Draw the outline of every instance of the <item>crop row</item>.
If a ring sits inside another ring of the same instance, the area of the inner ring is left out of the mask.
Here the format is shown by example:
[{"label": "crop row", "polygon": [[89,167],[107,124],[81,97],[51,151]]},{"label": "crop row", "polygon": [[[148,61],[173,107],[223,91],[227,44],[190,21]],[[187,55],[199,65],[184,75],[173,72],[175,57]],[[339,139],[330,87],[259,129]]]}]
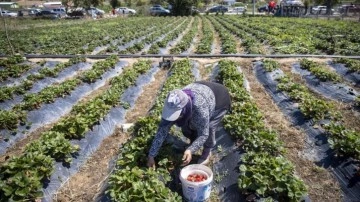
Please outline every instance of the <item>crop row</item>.
[{"label": "crop row", "polygon": [[[120,54],[134,54],[139,52],[144,49],[145,45],[146,44],[150,44],[158,38],[164,34],[165,34],[172,30],[177,23],[179,19],[178,20],[166,26],[163,26],[162,28],[158,29],[151,33],[144,33],[148,36],[142,37],[144,39],[139,39],[139,41],[128,47],[124,50],[119,51]],[[161,28],[161,24],[157,25]]]},{"label": "crop row", "polygon": [[209,20],[202,16],[201,18],[202,22],[202,37],[199,42],[195,52],[198,54],[210,54],[212,50],[212,46],[214,39],[214,34],[212,28],[211,30],[211,25],[209,21]]},{"label": "crop row", "polygon": [[[357,55],[358,51],[358,40],[355,36],[359,29],[358,27],[351,26],[349,22],[337,23],[335,24],[327,22],[309,19],[303,20],[296,19],[296,24],[292,18],[292,20],[286,19],[278,20],[280,19],[272,19],[265,22],[259,18],[253,18],[248,21],[243,23],[248,23],[250,28],[261,30],[269,35],[268,39],[272,41],[271,43],[276,46],[274,49],[282,53],[319,53],[323,51],[328,54],[334,54]],[[317,26],[317,30],[313,28]]]},{"label": "crop row", "polygon": [[80,62],[85,62],[86,60],[85,58],[81,57],[74,57],[76,58],[71,58],[68,62],[62,63],[57,64],[54,69],[53,67],[52,69],[46,67],[40,70],[39,71],[38,73],[29,75],[26,79],[22,80],[20,84],[19,85],[11,86],[6,86],[0,87],[0,102],[9,99],[13,98],[14,94],[18,95],[22,95],[27,91],[25,90],[30,90],[35,82],[42,79],[46,77],[51,77],[55,78],[61,71],[70,66],[76,64]]},{"label": "crop row", "polygon": [[300,60],[300,67],[309,71],[317,78],[322,81],[328,81],[339,82],[341,79],[339,75],[334,72],[330,71],[331,70],[326,69],[326,67],[318,63],[304,58]]},{"label": "crop row", "polygon": [[356,73],[360,74],[360,61],[358,60],[349,59],[345,58],[339,58],[335,60],[336,63],[340,63],[344,64],[346,68],[347,68],[349,73]]},{"label": "crop row", "polygon": [[[334,108],[333,104],[315,96],[308,90],[306,86],[300,84],[295,82],[288,76],[284,76],[279,78],[278,79],[278,86],[279,90],[286,92],[289,97],[294,101],[299,103],[299,108],[303,115],[308,119],[312,119],[316,121],[327,119],[330,120],[330,124],[323,125],[323,128],[328,135],[329,139],[330,146],[338,152],[339,154],[358,159],[360,158],[360,143],[358,138],[360,134],[355,130],[346,128],[343,124],[341,120],[341,115]],[[278,69],[280,66],[278,64]],[[270,70],[269,68],[266,69]]]},{"label": "crop row", "polygon": [[[132,68],[124,70],[122,74],[112,79],[110,89],[104,93],[86,102],[74,106],[69,116],[53,126],[49,131],[42,133],[40,139],[34,141],[27,145],[23,154],[18,157],[12,157],[5,162],[0,168],[0,198],[5,201],[14,200],[34,200],[41,195],[41,189],[43,180],[48,178],[53,171],[54,161],[63,161],[70,164],[73,155],[75,155],[79,147],[75,145],[71,145],[70,140],[75,138],[80,139],[84,136],[85,132],[91,129],[102,118],[108,113],[111,108],[120,104],[120,97],[124,90],[135,84],[137,77],[141,74],[145,73],[151,66],[149,61],[141,61],[134,64]],[[117,59],[115,56],[111,59]]]},{"label": "crop row", "polygon": [[[170,25],[175,23],[180,19],[176,18],[165,19],[167,18],[156,21],[154,22],[156,23],[147,24],[140,26],[129,35],[125,36],[121,41],[121,43],[113,44],[107,49],[108,52],[112,50],[113,51],[120,51],[119,53],[125,54],[130,53],[135,53],[136,51],[140,51],[144,46],[144,42],[142,42],[142,39],[146,38],[148,36],[158,32],[159,28],[159,27],[163,27],[163,24],[170,24]],[[125,48],[128,44],[132,44],[133,43],[135,44],[128,46],[130,47]],[[116,47],[120,45],[124,47]]]},{"label": "crop row", "polygon": [[[170,174],[176,163],[176,158],[173,154],[173,150],[169,146],[163,145],[163,149],[155,159],[158,163],[156,171],[146,167],[147,156],[145,151],[149,150],[153,138],[156,133],[160,119],[159,119],[163,103],[167,93],[175,88],[180,88],[193,81],[194,79],[191,72],[191,64],[189,60],[186,59],[177,61],[173,64],[170,75],[167,79],[161,91],[158,95],[152,111],[150,111],[150,115],[137,121],[132,132],[134,138],[126,143],[122,149],[118,159],[116,169],[110,177],[108,191],[113,201],[145,201],[149,200],[154,201],[181,201],[181,197],[172,191],[164,185],[171,180]],[[185,77],[182,75],[190,75]]]},{"label": "crop row", "polygon": [[233,34],[237,35],[241,40],[241,45],[246,48],[246,51],[251,54],[264,54],[264,52],[262,48],[261,49],[262,46],[255,37],[250,36],[248,32],[246,31],[241,27],[240,27],[233,21],[236,21],[231,19],[225,18],[219,18],[219,22],[226,28],[230,30]]},{"label": "crop row", "polygon": [[[293,19],[258,17],[243,17],[241,18],[233,16],[216,16],[211,18],[218,18],[234,25],[247,34],[240,38],[244,41],[249,41],[247,46],[248,52],[255,52],[261,50],[258,46],[264,43],[272,46],[273,52],[291,54],[297,53],[310,54],[318,54],[325,53],[330,54],[359,55],[359,45],[360,41],[357,36],[360,29],[357,24],[349,24],[352,22],[326,22],[320,20],[306,19]],[[74,27],[70,23],[63,25],[59,25],[45,29],[29,28],[24,30],[9,30],[10,34],[10,40],[14,48],[16,53],[60,54],[77,54],[92,53],[96,47],[107,46],[112,50],[116,50],[115,46],[118,42],[123,43],[135,40],[134,36],[140,32],[146,32],[157,29],[170,22],[175,18],[169,17],[165,18],[139,17],[125,19],[120,18],[83,23],[78,23]],[[11,50],[6,40],[0,40],[0,53],[7,54],[11,54]],[[255,50],[251,50],[251,43],[255,43]],[[0,36],[3,39],[7,38],[3,32]],[[204,21],[205,17],[200,19]]]},{"label": "crop row", "polygon": [[170,51],[171,54],[179,54],[185,51],[190,48],[190,46],[194,39],[197,32],[198,32],[199,18],[200,17],[195,17],[195,18],[190,27],[190,30],[186,33],[184,34],[179,43],[176,44],[175,47],[171,48]]},{"label": "crop row", "polygon": [[151,46],[148,51],[149,54],[158,54],[160,50],[160,48],[165,48],[168,44],[171,41],[176,39],[186,28],[187,27],[190,20],[190,18],[187,18],[181,25],[176,28],[171,32],[166,35],[163,39],[151,45]]},{"label": "crop row", "polygon": [[[68,54],[79,54],[90,53],[97,47],[108,44],[116,38],[130,36],[134,33],[143,30],[143,27],[151,26],[153,20],[150,18],[133,18],[129,19],[121,19],[91,22],[91,26],[87,23],[81,24],[77,26],[73,26],[68,24],[54,27],[50,27],[47,29],[43,29],[31,28],[26,31],[12,31],[10,38],[11,42],[18,53],[61,54],[59,53]],[[8,45],[4,43],[0,49],[0,53],[10,53],[9,50]],[[136,28],[136,31],[130,31]]]},{"label": "crop row", "polygon": [[44,89],[37,93],[30,94],[26,94],[22,102],[14,106],[12,110],[7,111],[3,110],[0,110],[0,129],[15,129],[18,123],[25,124],[26,115],[27,115],[26,111],[29,111],[40,108],[41,104],[46,103],[53,103],[57,97],[63,97],[70,94],[71,91],[73,90],[82,82],[92,83],[96,80],[100,78],[102,74],[115,65],[117,61],[117,57],[111,56],[106,60],[95,63],[91,69],[80,74],[75,78],[70,79],[63,82],[59,84],[55,84],[50,86],[45,87]]},{"label": "crop row", "polygon": [[229,90],[232,100],[232,107],[231,114],[224,117],[224,127],[231,135],[238,139],[242,140],[242,147],[246,152],[241,160],[240,171],[238,182],[239,189],[245,194],[254,193],[262,197],[270,197],[278,201],[299,201],[306,193],[306,188],[304,182],[294,175],[295,169],[291,162],[284,157],[284,150],[276,132],[266,128],[263,116],[244,87],[244,75],[240,73],[235,62],[227,60],[223,60],[219,62],[219,79]]},{"label": "crop row", "polygon": [[[136,24],[132,24],[131,26],[124,24],[123,23],[119,29],[115,29],[116,31],[107,36],[102,40],[99,40],[91,41],[88,45],[87,49],[89,49],[91,53],[91,50],[95,50],[96,47],[108,47],[104,50],[99,52],[98,54],[106,52],[113,52],[118,50],[118,45],[122,46],[127,44],[136,39],[147,34],[155,29],[159,24],[155,23],[156,24],[149,24],[149,22],[145,20],[144,21],[138,22],[135,21]],[[161,21],[157,22],[160,23]]]},{"label": "crop row", "polygon": [[214,17],[208,17],[208,18],[211,22],[213,25],[215,29],[219,34],[219,35],[221,42],[222,53],[226,54],[230,54],[237,53],[236,46],[236,41],[233,35],[218,22],[216,20]]},{"label": "crop row", "polygon": [[17,78],[21,76],[21,74],[27,71],[34,67],[33,66],[26,64],[11,64],[7,66],[2,70],[0,70],[0,82],[2,82],[8,79],[9,78]]}]

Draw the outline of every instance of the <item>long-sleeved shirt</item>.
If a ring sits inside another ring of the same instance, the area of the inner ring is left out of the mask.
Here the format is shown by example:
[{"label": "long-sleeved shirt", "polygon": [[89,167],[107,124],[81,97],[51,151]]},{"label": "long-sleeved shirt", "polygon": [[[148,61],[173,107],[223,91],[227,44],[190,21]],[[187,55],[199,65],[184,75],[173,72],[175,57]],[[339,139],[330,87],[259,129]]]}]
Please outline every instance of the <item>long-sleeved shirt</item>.
[{"label": "long-sleeved shirt", "polygon": [[[227,89],[223,86],[219,84],[206,82],[197,82],[188,85],[183,88],[184,90],[186,89],[191,90],[194,96],[192,103],[192,113],[188,123],[190,128],[197,131],[197,137],[193,143],[186,149],[190,150],[193,153],[201,148],[208,138],[209,134],[209,129],[210,119],[216,109],[220,109],[224,108],[229,109],[230,107],[230,97]],[[149,152],[149,156],[154,157],[158,154],[159,149],[166,138],[171,128],[176,122],[172,122],[162,119],[159,125],[159,127]]]}]

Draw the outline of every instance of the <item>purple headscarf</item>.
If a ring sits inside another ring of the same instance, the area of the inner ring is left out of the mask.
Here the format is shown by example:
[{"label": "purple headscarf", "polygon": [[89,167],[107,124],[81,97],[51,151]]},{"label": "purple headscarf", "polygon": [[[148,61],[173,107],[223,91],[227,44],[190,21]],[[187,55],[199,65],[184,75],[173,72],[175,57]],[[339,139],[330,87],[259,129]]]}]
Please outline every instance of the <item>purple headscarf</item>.
[{"label": "purple headscarf", "polygon": [[190,98],[188,102],[183,109],[178,120],[175,121],[175,124],[180,127],[185,125],[186,122],[191,118],[192,112],[192,104],[194,99],[194,95],[193,92],[189,89],[183,89],[182,91],[190,97],[188,98]]}]

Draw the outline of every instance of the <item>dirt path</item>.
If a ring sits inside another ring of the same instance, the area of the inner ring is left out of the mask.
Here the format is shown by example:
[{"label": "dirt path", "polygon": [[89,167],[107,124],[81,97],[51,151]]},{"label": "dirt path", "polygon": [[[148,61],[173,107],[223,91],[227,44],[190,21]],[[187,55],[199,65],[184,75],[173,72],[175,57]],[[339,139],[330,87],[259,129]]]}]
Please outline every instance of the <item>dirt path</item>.
[{"label": "dirt path", "polygon": [[199,22],[197,27],[198,29],[196,33],[195,37],[191,44],[189,48],[190,51],[189,54],[194,54],[196,51],[198,47],[198,45],[203,37],[203,30],[202,32],[203,25],[204,23],[200,17],[197,18],[199,18]]},{"label": "dirt path", "polygon": [[254,99],[253,99],[264,116],[268,128],[271,128],[277,132],[287,151],[285,155],[294,165],[297,173],[304,181],[308,187],[308,191],[311,201],[341,201],[340,188],[337,182],[328,171],[315,165],[315,163],[305,159],[300,155],[304,147],[304,142],[306,138],[306,134],[292,126],[292,125],[284,116],[281,111],[266,92],[264,88],[257,80],[252,70],[252,64],[250,60],[241,60],[241,66],[250,84],[251,90],[251,94]]},{"label": "dirt path", "polygon": [[237,53],[243,54],[245,51],[244,52],[244,47],[241,46],[241,39],[234,35],[234,36],[236,43],[236,47]]},{"label": "dirt path", "polygon": [[[104,140],[98,149],[81,168],[79,172],[73,176],[66,182],[64,184],[54,198],[54,201],[68,202],[71,201],[77,202],[84,201],[84,202],[93,201],[99,192],[104,182],[109,177],[109,163],[118,154],[120,149],[119,146],[127,141],[130,136],[127,133],[123,132],[118,128],[114,134]],[[131,123],[136,121],[140,117],[145,116],[151,106],[149,101],[155,99],[157,95],[155,92],[157,92],[166,78],[167,71],[161,69],[155,76],[154,80],[144,87],[143,92],[138,99],[133,109],[126,114],[126,120]]]},{"label": "dirt path", "polygon": [[[213,43],[213,47],[214,47],[212,51],[212,54],[221,54],[222,50],[221,47],[221,41],[219,35],[216,31],[212,23],[211,22],[209,23],[211,28],[213,32],[214,39]],[[207,22],[208,21],[210,20],[206,18]]]}]

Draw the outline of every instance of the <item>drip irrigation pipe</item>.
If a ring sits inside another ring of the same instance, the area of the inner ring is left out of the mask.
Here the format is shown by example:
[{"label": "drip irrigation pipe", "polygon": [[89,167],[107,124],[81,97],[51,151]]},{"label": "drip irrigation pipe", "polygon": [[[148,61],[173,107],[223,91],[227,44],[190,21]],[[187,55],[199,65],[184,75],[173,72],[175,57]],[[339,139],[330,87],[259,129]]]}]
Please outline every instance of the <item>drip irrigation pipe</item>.
[{"label": "drip irrigation pipe", "polygon": [[[360,56],[352,56],[332,55],[304,55],[298,54],[300,55],[278,54],[271,55],[255,54],[187,54],[183,55],[173,54],[146,54],[142,55],[136,54],[131,55],[127,54],[119,54],[118,57],[121,58],[157,58],[168,57],[191,58],[207,58],[226,57],[230,57],[253,58],[261,57],[266,58],[343,58],[356,59],[360,59]],[[111,55],[43,55],[29,54],[25,54],[24,57],[28,58],[71,58],[81,56],[92,59],[105,59]],[[5,55],[0,55],[0,58],[5,57],[10,57]]]}]

